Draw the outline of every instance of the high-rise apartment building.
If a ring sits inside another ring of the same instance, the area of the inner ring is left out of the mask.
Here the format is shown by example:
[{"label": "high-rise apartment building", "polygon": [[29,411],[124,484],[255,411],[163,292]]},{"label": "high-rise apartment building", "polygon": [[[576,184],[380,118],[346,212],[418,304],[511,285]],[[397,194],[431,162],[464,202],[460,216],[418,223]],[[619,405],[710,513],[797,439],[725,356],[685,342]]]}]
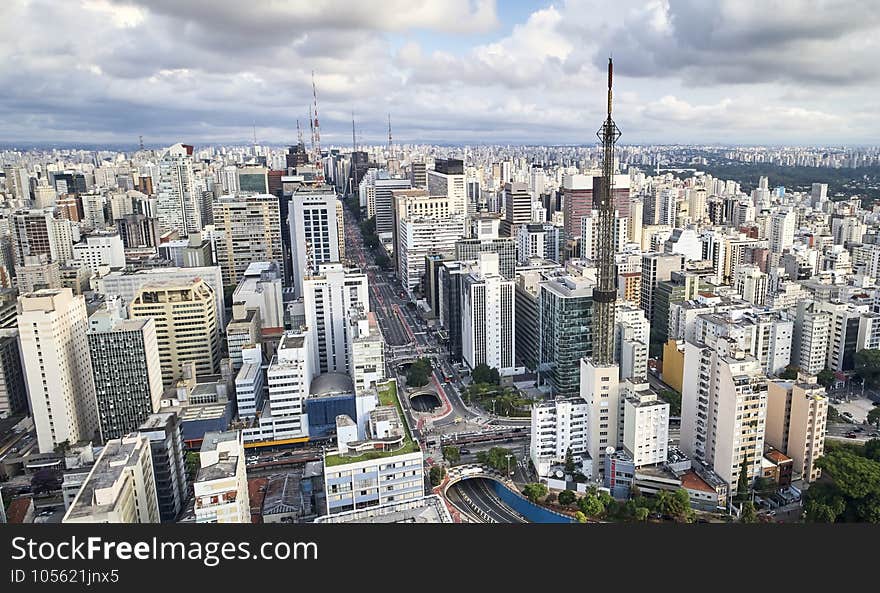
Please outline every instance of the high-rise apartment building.
[{"label": "high-rise apartment building", "polygon": [[339,243],[342,230],[337,227],[336,194],[329,186],[314,188],[302,187],[295,192],[292,199],[292,206],[289,210],[294,284],[294,294],[297,299],[303,296],[303,285],[305,277],[315,273],[321,263],[340,261]]},{"label": "high-rise apartment building", "polygon": [[194,147],[178,143],[168,148],[159,160],[159,179],[157,189],[157,211],[160,228],[164,231],[177,230],[180,235],[185,236],[191,232],[199,232],[202,228],[202,219],[198,193],[195,186],[196,182],[193,170],[192,153]]},{"label": "high-rise apartment building", "polygon": [[365,312],[360,307],[351,311],[349,319],[350,327],[348,333],[350,342],[349,347],[350,362],[349,366],[356,393],[360,393],[367,389],[373,388],[378,383],[385,379],[385,357],[384,352],[385,344],[377,318],[374,312]]},{"label": "high-rise apartment building", "polygon": [[63,523],[118,523],[123,524],[146,523],[160,523],[160,514],[150,444],[146,436],[137,433],[107,442],[63,518]]},{"label": "high-rise apartment building", "polygon": [[589,427],[587,403],[579,396],[540,402],[532,405],[532,414],[530,448],[530,456],[538,476],[547,476],[552,466],[564,463],[568,452],[575,456],[580,456],[587,452],[587,434]]},{"label": "high-rise apartment building", "polygon": [[807,482],[813,482],[821,476],[821,469],[814,463],[823,454],[826,428],[828,400],[825,388],[812,381],[787,381],[770,381],[768,387],[768,403],[765,442],[793,459],[793,472]]},{"label": "high-rise apartment building", "polygon": [[73,246],[73,258],[87,266],[94,275],[99,275],[102,268],[117,269],[122,268],[126,265],[123,241],[117,233],[96,233],[88,236],[82,241]]},{"label": "high-rise apartment building", "polygon": [[649,465],[666,463],[668,450],[669,404],[659,399],[646,383],[625,381],[620,384],[620,397],[623,404],[623,438],[621,444],[623,448],[631,458],[636,468]]},{"label": "high-rise apartment building", "polygon": [[22,295],[18,302],[18,329],[26,382],[40,453],[51,453],[61,443],[71,444],[95,438],[99,433],[94,381],[89,353],[87,334],[88,322],[85,301],[82,296],[74,296],[70,289],[45,290]]},{"label": "high-rise apartment building", "polygon": [[28,398],[23,371],[23,365],[19,343],[19,330],[15,328],[0,328],[0,419],[28,411]]},{"label": "high-rise apartment building", "polygon": [[502,194],[502,198],[504,203],[504,217],[501,223],[501,234],[507,237],[516,237],[518,234],[519,226],[529,224],[532,220],[532,197],[527,184],[515,182],[513,183],[505,183]]},{"label": "high-rise apartment building", "polygon": [[193,362],[199,375],[215,374],[218,370],[220,359],[220,340],[215,308],[215,293],[203,280],[197,278],[189,281],[172,280],[152,282],[142,286],[129,306],[129,316],[133,319],[152,317],[155,321],[160,357],[163,383],[166,387],[174,385],[183,375],[183,364]]},{"label": "high-rise apartment building", "polygon": [[214,202],[214,220],[216,243],[216,260],[221,269],[224,285],[235,285],[252,262],[274,262],[281,264],[283,258],[282,253],[281,230],[278,198],[274,196],[264,193],[237,197],[225,196]]},{"label": "high-rise apartment building", "polygon": [[642,255],[641,283],[641,293],[640,306],[645,311],[647,319],[653,324],[654,322],[655,294],[658,284],[663,281],[667,281],[671,279],[672,272],[684,270],[685,258],[682,254],[670,254],[654,252]]},{"label": "high-rise apartment building", "polygon": [[780,254],[791,247],[794,242],[794,237],[797,218],[795,211],[791,210],[782,210],[774,212],[771,216],[770,231],[770,248],[773,253]]},{"label": "high-rise apartment building", "polygon": [[580,237],[581,229],[581,221],[583,217],[588,216],[593,209],[593,175],[564,175],[562,188],[563,200],[564,226],[565,238],[570,239]]},{"label": "high-rise apartment building", "polygon": [[93,313],[89,318],[88,344],[91,360],[102,440],[120,438],[133,431],[159,408],[163,385],[155,321],[151,318],[123,320],[116,313],[104,308]]},{"label": "high-rise apartment building", "polygon": [[745,464],[749,484],[760,475],[767,417],[767,380],[760,363],[754,356],[747,355],[733,338],[722,337],[711,346],[689,342],[685,342],[680,443],[684,452],[706,465],[728,484],[731,494],[736,492],[740,474]]},{"label": "high-rise apartment building", "polygon": [[499,274],[499,258],[497,253],[481,253],[477,262],[470,273],[462,279],[462,333],[463,359],[471,369],[482,363],[496,369],[503,375],[512,374],[515,370],[515,341],[514,337],[515,315],[515,294],[514,281],[506,279]]},{"label": "high-rise apartment building", "polygon": [[316,274],[305,279],[303,296],[305,307],[306,324],[312,334],[312,355],[313,371],[315,375],[331,372],[350,374],[349,362],[350,360],[348,326],[349,315],[352,310],[359,307],[365,312],[369,312],[369,297],[367,276],[358,270],[345,268],[341,263],[326,263],[320,265]]}]

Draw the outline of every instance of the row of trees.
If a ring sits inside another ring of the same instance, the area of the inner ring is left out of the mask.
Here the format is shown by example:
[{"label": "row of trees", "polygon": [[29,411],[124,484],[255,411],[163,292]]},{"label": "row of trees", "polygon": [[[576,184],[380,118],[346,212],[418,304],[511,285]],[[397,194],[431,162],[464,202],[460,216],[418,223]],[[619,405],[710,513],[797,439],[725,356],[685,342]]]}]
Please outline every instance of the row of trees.
[{"label": "row of trees", "polygon": [[421,387],[428,384],[431,376],[432,366],[430,359],[422,357],[412,363],[406,373],[406,382],[408,387],[415,388]]},{"label": "row of trees", "polygon": [[508,456],[510,456],[511,464],[514,456],[513,452],[509,449],[501,447],[493,447],[487,451],[481,451],[477,452],[477,461],[506,474],[508,470],[509,464]]},{"label": "row of trees", "polygon": [[659,491],[654,498],[645,498],[635,488],[631,498],[625,502],[619,502],[606,492],[592,486],[582,497],[572,490],[565,490],[556,495],[552,493],[548,494],[546,485],[540,484],[527,484],[521,492],[533,502],[537,503],[543,498],[546,504],[556,503],[565,508],[577,507],[575,517],[581,522],[585,522],[589,519],[597,519],[621,521],[646,521],[652,512],[679,522],[693,522],[694,514],[690,506],[690,500],[687,490],[679,489],[673,492],[664,490]]}]

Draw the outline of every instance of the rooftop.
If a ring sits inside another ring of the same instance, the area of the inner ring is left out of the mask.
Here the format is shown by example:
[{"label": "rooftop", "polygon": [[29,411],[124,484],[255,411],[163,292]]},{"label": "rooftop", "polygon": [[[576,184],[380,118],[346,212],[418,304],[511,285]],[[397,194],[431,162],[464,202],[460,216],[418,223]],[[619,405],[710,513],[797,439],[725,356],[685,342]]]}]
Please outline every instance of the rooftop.
[{"label": "rooftop", "polygon": [[321,517],[316,519],[315,523],[452,523],[452,519],[445,505],[438,495],[433,494],[417,499],[399,502],[391,502],[376,506]]},{"label": "rooftop", "polygon": [[690,470],[680,476],[682,488],[714,493],[716,491],[710,485],[692,470]]},{"label": "rooftop", "polygon": [[334,394],[354,393],[354,385],[350,376],[344,373],[324,373],[314,378],[310,385],[309,396],[322,396]]}]

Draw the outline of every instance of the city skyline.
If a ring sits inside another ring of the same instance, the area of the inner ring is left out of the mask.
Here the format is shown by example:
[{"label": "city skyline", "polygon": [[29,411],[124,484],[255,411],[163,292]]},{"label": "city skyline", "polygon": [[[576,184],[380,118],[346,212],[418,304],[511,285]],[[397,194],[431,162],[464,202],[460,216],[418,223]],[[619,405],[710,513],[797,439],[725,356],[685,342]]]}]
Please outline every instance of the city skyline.
[{"label": "city skyline", "polygon": [[687,1],[617,2],[612,8],[591,0],[550,3],[472,1],[408,3],[390,2],[357,5],[287,3],[266,8],[231,3],[94,0],[58,4],[37,0],[14,0],[6,7],[16,31],[5,31],[0,47],[4,62],[0,77],[9,91],[0,101],[0,137],[7,143],[134,143],[139,135],[151,146],[182,140],[201,143],[237,143],[255,139],[262,144],[295,143],[297,118],[307,137],[312,70],[316,76],[323,145],[350,145],[352,111],[364,143],[383,143],[387,137],[387,113],[391,113],[395,143],[592,145],[596,121],[602,120],[603,63],[613,54],[618,80],[615,102],[628,144],[858,145],[870,143],[879,130],[872,115],[871,89],[880,71],[870,60],[880,22],[866,3],[778,2],[771,9],[731,2],[695,3]]}]

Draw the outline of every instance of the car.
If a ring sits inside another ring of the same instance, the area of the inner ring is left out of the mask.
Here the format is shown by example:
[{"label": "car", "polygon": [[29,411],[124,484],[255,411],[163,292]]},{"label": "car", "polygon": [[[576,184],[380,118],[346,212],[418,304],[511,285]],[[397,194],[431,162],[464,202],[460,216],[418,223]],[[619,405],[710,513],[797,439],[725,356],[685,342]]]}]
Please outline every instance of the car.
[{"label": "car", "polygon": [[469,449],[462,447],[460,448],[459,449],[459,453],[462,455],[466,455],[471,454],[471,451]]},{"label": "car", "polygon": [[846,438],[854,438],[857,436],[855,432],[850,432],[845,435]]}]

